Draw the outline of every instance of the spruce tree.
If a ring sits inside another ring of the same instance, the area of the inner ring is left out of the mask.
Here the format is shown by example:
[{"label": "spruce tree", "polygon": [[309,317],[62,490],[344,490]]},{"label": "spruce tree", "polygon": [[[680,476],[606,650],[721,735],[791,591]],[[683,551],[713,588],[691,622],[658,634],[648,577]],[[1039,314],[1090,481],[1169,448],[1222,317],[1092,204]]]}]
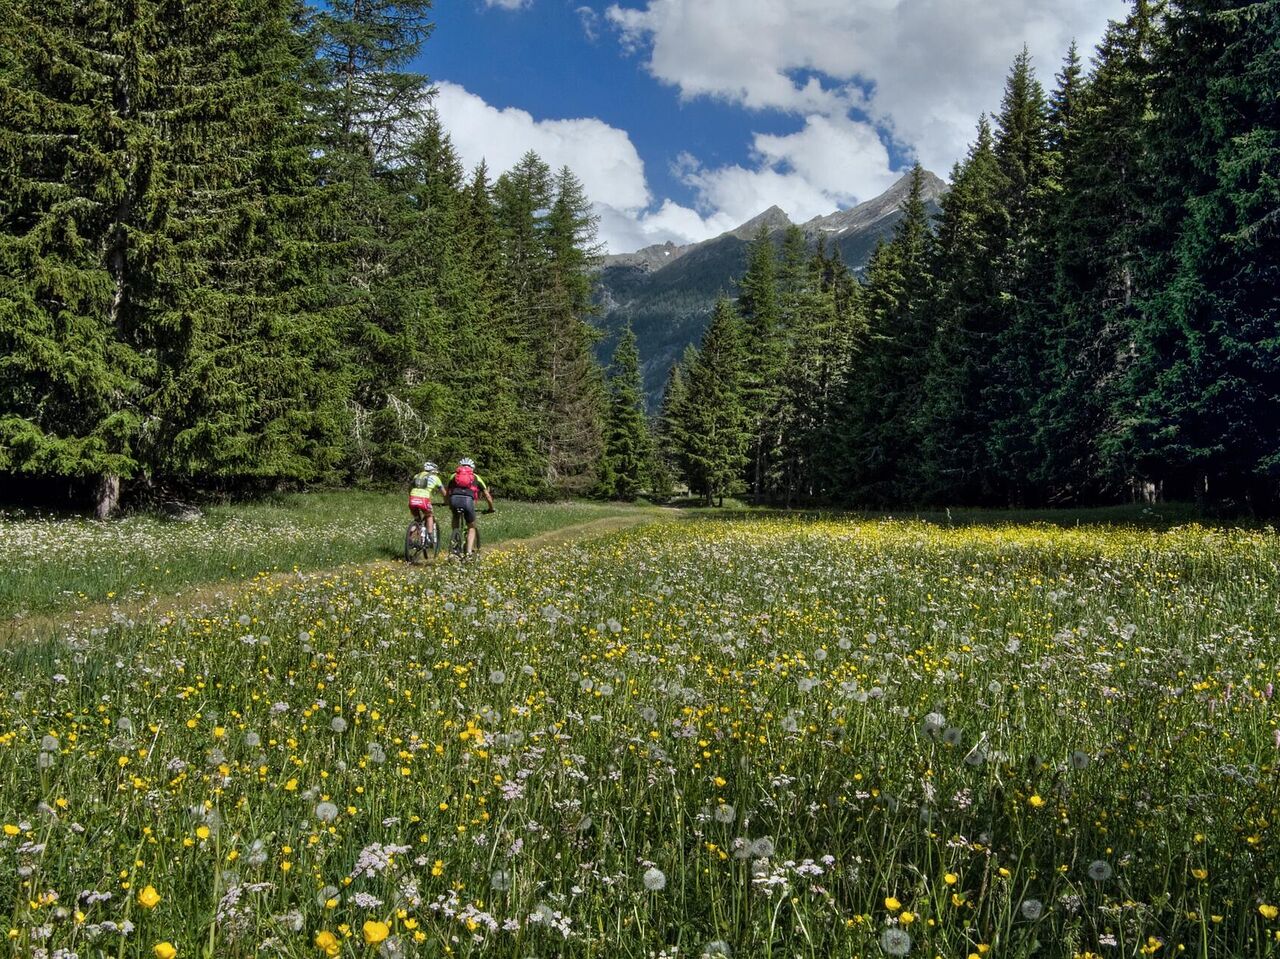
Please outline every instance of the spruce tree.
[{"label": "spruce tree", "polygon": [[767,228],[763,223],[750,243],[747,269],[739,283],[738,310],[742,318],[743,349],[752,360],[744,373],[743,400],[748,415],[748,428],[751,435],[747,483],[754,499],[760,501],[765,495],[771,455],[775,452],[778,443],[776,409],[779,398],[779,378],[782,360],[782,321],[779,301],[777,251]]},{"label": "spruce tree", "polygon": [[1280,54],[1280,5],[1229,0],[1185,0],[1168,15],[1168,46],[1156,52],[1160,69],[1151,139],[1155,180],[1152,226],[1149,232],[1152,289],[1141,297],[1138,354],[1124,408],[1136,408],[1123,437],[1129,458],[1149,479],[1184,483],[1189,476],[1196,496],[1268,514],[1274,507],[1280,468],[1280,223]]},{"label": "spruce tree", "polygon": [[976,142],[952,176],[952,188],[943,199],[931,269],[936,280],[927,307],[933,332],[921,408],[922,497],[938,501],[978,503],[1003,502],[1007,492],[1005,478],[992,468],[989,446],[991,418],[988,405],[993,345],[1009,322],[1009,306],[1003,270],[1010,220],[1004,200],[1008,190],[996,155],[990,123],[982,117]]},{"label": "spruce tree", "polygon": [[311,262],[307,143],[300,138],[299,75],[309,56],[292,35],[296,6],[268,0],[183,8],[142,0],[134,4],[18,5],[6,21],[6,49],[16,52],[0,72],[8,123],[0,137],[6,197],[0,210],[0,329],[5,358],[0,364],[0,392],[6,412],[0,434],[10,469],[44,475],[98,477],[98,515],[108,515],[118,499],[120,478],[257,480],[312,479],[330,466],[342,386],[323,375],[333,343],[327,317],[310,301],[306,282]]},{"label": "spruce tree", "polygon": [[609,405],[605,436],[605,445],[596,490],[597,496],[633,502],[651,482],[653,452],[650,443],[649,429],[643,411],[643,391],[639,366],[639,357],[634,333],[628,326],[614,351],[608,379]]},{"label": "spruce tree", "polygon": [[743,402],[745,361],[742,333],[731,302],[722,297],[718,302],[709,325],[688,371],[683,400],[678,406],[681,465],[691,488],[708,505],[740,489],[742,470],[746,464],[750,421]]},{"label": "spruce tree", "polygon": [[1025,503],[1034,496],[1028,481],[1033,470],[1034,424],[1031,413],[1041,390],[1045,359],[1040,329],[1042,293],[1049,281],[1048,263],[1044,255],[1044,217],[1052,193],[1048,106],[1025,47],[1015,60],[1005,87],[995,138],[995,151],[1003,182],[1003,203],[1008,215],[1008,232],[989,253],[999,274],[999,301],[991,304],[993,319],[989,349],[992,354],[983,400],[989,456],[994,474],[1004,478],[1004,497],[1009,503]]},{"label": "spruce tree", "polygon": [[407,152],[423,119],[429,91],[425,77],[406,69],[430,33],[430,0],[336,0],[313,10],[307,29],[316,49],[308,74],[308,108],[314,120],[316,175],[324,188],[317,218],[329,247],[328,270],[316,279],[328,303],[341,316],[343,345],[351,382],[349,456],[351,471],[358,477],[401,477],[413,464],[401,459],[427,435],[425,421],[401,388],[407,374],[411,381],[420,362],[404,352],[418,338],[418,315],[392,279],[398,268],[395,238],[403,236],[414,214],[414,202],[397,170],[413,161]]},{"label": "spruce tree", "polygon": [[1060,151],[1061,185],[1048,231],[1053,257],[1050,322],[1045,325],[1050,346],[1044,379],[1047,386],[1035,410],[1038,479],[1054,502],[1088,503],[1123,495],[1126,471],[1123,458],[1111,448],[1123,416],[1121,386],[1127,379],[1146,253],[1144,237],[1150,207],[1149,130],[1153,75],[1152,52],[1157,39],[1153,9],[1140,1],[1128,18],[1110,25],[1100,46],[1089,81],[1077,98],[1072,122],[1063,131]]},{"label": "spruce tree", "polygon": [[885,505],[912,501],[920,490],[920,406],[932,335],[926,303],[931,283],[929,255],[932,233],[923,195],[924,171],[918,164],[912,169],[910,189],[891,240],[878,246],[868,264],[865,281],[864,309],[867,327],[850,356],[845,391],[838,404],[837,459],[834,468],[842,496],[864,504]]}]

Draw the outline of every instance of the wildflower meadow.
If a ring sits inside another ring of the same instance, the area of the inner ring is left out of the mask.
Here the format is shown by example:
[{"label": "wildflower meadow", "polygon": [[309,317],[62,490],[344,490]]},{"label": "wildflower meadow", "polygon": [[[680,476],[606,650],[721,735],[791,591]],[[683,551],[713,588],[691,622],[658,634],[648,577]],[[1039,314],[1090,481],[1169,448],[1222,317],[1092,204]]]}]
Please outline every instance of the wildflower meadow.
[{"label": "wildflower meadow", "polygon": [[257,580],[231,599],[137,621],[97,624],[71,617],[47,636],[0,647],[0,955],[19,957],[668,957],[1280,957],[1280,706],[1280,540],[1273,531],[1028,525],[950,527],[911,521],[806,521],[756,517],[654,523],[552,549],[511,548],[469,564],[375,565]]}]

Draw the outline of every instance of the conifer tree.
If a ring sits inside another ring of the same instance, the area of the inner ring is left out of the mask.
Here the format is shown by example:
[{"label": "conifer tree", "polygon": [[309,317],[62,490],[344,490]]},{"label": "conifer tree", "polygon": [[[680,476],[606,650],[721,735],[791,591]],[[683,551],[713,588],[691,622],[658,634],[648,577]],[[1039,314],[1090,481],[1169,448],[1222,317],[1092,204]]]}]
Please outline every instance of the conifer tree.
[{"label": "conifer tree", "polygon": [[405,398],[402,383],[415,377],[421,360],[404,353],[418,338],[417,324],[422,315],[404,300],[404,289],[391,280],[398,268],[395,238],[403,235],[413,216],[413,199],[406,194],[406,178],[392,172],[413,159],[407,154],[423,116],[429,93],[425,76],[406,70],[432,29],[428,17],[432,0],[336,0],[313,10],[307,28],[316,50],[309,73],[308,106],[314,120],[317,177],[323,185],[324,205],[317,214],[332,255],[325,275],[318,277],[328,303],[342,316],[343,339],[351,382],[349,460],[356,476],[401,477],[413,464],[401,459],[428,434],[421,413]]},{"label": "conifer tree", "polygon": [[770,459],[778,441],[775,412],[779,397],[779,376],[782,362],[781,339],[782,322],[779,299],[776,249],[766,226],[762,223],[748,249],[748,268],[739,283],[738,311],[742,317],[743,349],[751,361],[744,373],[743,400],[749,420],[750,441],[748,487],[757,502],[765,496]]},{"label": "conifer tree", "polygon": [[1174,482],[1190,476],[1195,496],[1266,513],[1274,509],[1280,466],[1280,189],[1280,59],[1280,8],[1274,3],[1248,3],[1237,0],[1184,0],[1169,14],[1168,45],[1157,53],[1160,70],[1151,137],[1155,176],[1152,228],[1148,234],[1153,288],[1142,298],[1136,363],[1123,408],[1137,408],[1123,435],[1128,456],[1149,478]]},{"label": "conifer tree", "polygon": [[1143,238],[1150,207],[1149,148],[1154,46],[1157,40],[1153,9],[1140,1],[1128,18],[1110,25],[1100,46],[1088,84],[1079,94],[1071,123],[1062,133],[1060,190],[1048,228],[1054,266],[1045,328],[1049,357],[1044,378],[1047,387],[1035,409],[1037,477],[1054,502],[1090,502],[1122,494],[1125,475],[1122,458],[1107,450],[1117,432],[1121,383],[1126,379],[1145,255]]},{"label": "conifer tree", "polygon": [[1034,423],[1031,414],[1041,390],[1045,358],[1038,330],[1041,320],[1039,304],[1050,275],[1044,253],[1044,216],[1052,192],[1048,106],[1025,47],[1016,58],[1006,84],[995,139],[995,151],[1003,182],[1003,203],[1008,215],[1008,232],[990,252],[999,274],[1000,301],[992,304],[991,362],[983,399],[989,457],[995,474],[1004,478],[1004,497],[1011,503],[1025,503],[1033,494],[1028,485],[1033,466]]},{"label": "conifer tree", "polygon": [[294,5],[269,1],[203,5],[188,10],[143,0],[131,5],[20,5],[5,22],[15,57],[0,73],[11,122],[2,136],[6,201],[0,214],[0,304],[5,356],[0,381],[6,412],[0,434],[10,468],[42,475],[98,477],[98,515],[108,515],[118,499],[120,478],[132,475],[244,480],[309,479],[330,467],[340,384],[322,376],[333,344],[326,318],[307,296],[309,202],[306,143],[301,138],[298,75],[308,57],[293,36]]},{"label": "conifer tree", "polygon": [[639,366],[639,357],[634,333],[628,326],[614,351],[608,379],[609,403],[604,450],[596,488],[597,496],[633,502],[651,482],[653,452],[650,443],[649,429],[643,413],[643,391]]},{"label": "conifer tree", "polygon": [[717,303],[713,316],[687,374],[683,400],[678,407],[682,467],[690,486],[708,505],[739,488],[750,436],[748,414],[743,402],[744,364],[743,340],[738,318],[730,301],[722,297]]},{"label": "conifer tree", "polygon": [[1009,230],[1005,180],[997,158],[990,124],[984,116],[980,121],[977,140],[953,174],[951,191],[943,198],[931,271],[936,279],[928,307],[934,332],[922,400],[921,433],[924,459],[922,496],[961,502],[1001,502],[1006,492],[1004,477],[993,471],[989,451],[989,412],[986,393],[990,381],[992,344],[1008,324],[1008,301],[1003,285],[1004,252]]},{"label": "conifer tree", "polygon": [[924,171],[918,164],[912,169],[910,189],[890,242],[877,246],[866,271],[864,305],[867,327],[851,357],[845,392],[839,403],[838,456],[836,468],[842,495],[860,503],[882,505],[911,501],[919,492],[920,458],[920,406],[932,335],[926,304],[931,278],[929,257],[932,234],[923,195]]}]

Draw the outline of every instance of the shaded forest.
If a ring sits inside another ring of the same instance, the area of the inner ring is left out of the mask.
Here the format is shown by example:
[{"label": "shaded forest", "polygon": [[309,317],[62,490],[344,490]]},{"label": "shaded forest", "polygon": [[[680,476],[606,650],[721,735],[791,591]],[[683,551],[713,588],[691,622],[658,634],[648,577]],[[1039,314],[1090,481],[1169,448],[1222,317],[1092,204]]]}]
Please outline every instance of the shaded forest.
[{"label": "shaded forest", "polygon": [[1013,63],[998,110],[983,119],[936,218],[926,212],[916,183],[891,240],[877,249],[860,284],[826,250],[806,251],[793,230],[779,257],[763,234],[757,237],[737,302],[722,301],[699,349],[690,350],[668,383],[658,426],[662,463],[707,500],[742,491],[761,501],[790,504],[1048,506],[1182,498],[1227,511],[1275,512],[1280,463],[1280,5],[1194,0],[1168,5],[1139,0],[1125,20],[1112,23],[1088,66],[1073,46],[1047,92],[1025,51]]},{"label": "shaded forest", "polygon": [[623,335],[608,370],[594,359],[593,288],[599,251],[589,199],[571,170],[552,170],[533,153],[501,176],[464,168],[432,108],[429,80],[407,69],[430,37],[429,0],[341,0],[314,9],[294,0],[217,0],[193,6],[158,0],[16,0],[0,24],[0,486],[16,492],[65,487],[106,517],[122,502],[161,491],[239,491],[399,481],[423,459],[471,455],[506,496],[666,497],[685,486],[707,501],[735,494],[788,505],[1077,505],[1168,498],[1270,514],[1277,504],[1280,451],[1280,4],[1201,0],[1137,3],[1086,62],[1073,48],[1046,91],[1025,52],[1011,66],[1002,103],[981,124],[936,218],[913,191],[895,231],[856,280],[833,250],[809,248],[795,229],[778,248],[763,232],[753,243],[737,301],[721,301],[703,338],[672,371],[657,418],[645,420],[634,337]]}]

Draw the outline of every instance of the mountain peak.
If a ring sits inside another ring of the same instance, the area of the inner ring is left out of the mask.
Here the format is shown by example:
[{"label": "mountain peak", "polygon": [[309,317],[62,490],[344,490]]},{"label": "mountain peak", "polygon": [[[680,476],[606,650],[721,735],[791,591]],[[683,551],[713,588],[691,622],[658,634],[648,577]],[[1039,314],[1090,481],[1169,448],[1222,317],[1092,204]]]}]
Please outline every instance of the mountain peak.
[{"label": "mountain peak", "polygon": [[725,234],[744,240],[752,240],[762,225],[769,233],[790,226],[792,222],[786,213],[776,204]]},{"label": "mountain peak", "polygon": [[[864,231],[887,218],[896,217],[910,190],[912,174],[909,170],[882,194],[848,209],[824,216],[815,217],[803,225],[806,233],[811,239],[820,236],[841,236]],[[947,183],[926,169],[923,173],[923,198],[926,204],[935,204],[948,191]]]}]

